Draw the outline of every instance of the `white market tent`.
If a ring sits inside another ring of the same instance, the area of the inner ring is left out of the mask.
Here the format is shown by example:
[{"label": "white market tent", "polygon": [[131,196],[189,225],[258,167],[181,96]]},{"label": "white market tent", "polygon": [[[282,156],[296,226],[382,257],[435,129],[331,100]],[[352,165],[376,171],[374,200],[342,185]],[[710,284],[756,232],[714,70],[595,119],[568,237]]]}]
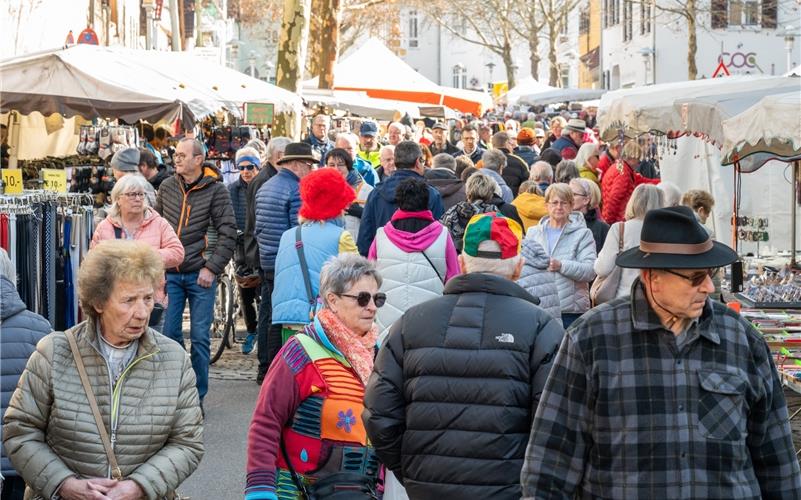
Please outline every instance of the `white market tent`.
[{"label": "white market tent", "polygon": [[530,76],[529,76],[519,81],[515,86],[506,93],[505,97],[507,105],[512,106],[517,105],[523,96],[541,93],[556,90],[556,88],[546,84],[542,83]]},{"label": "white market tent", "polygon": [[455,117],[455,112],[443,106],[425,105],[402,101],[371,98],[364,92],[317,89],[304,89],[304,100],[311,106],[325,105],[334,109],[346,111],[361,117],[370,117],[380,120],[391,121],[397,119],[398,115],[402,116],[406,114],[413,118],[428,116],[433,116],[446,118]]},{"label": "white market tent", "polygon": [[527,77],[522,80],[506,94],[506,101],[508,106],[523,105],[531,106],[542,105],[546,105],[561,102],[588,101],[601,97],[606,91],[602,89],[591,89],[559,88],[550,86],[540,82],[531,77]]},{"label": "white market tent", "polygon": [[[775,158],[787,162],[801,157],[801,131],[799,121],[799,95],[801,79],[788,77],[739,76],[715,79],[665,84],[609,92],[601,98],[598,123],[602,136],[611,141],[620,134],[632,137],[651,132],[674,140],[672,151],[661,156],[662,179],[676,183],[682,190],[699,188],[708,190],[715,198],[715,230],[720,241],[731,241],[736,244],[736,227],[731,225],[732,215],[740,214],[766,216],[770,219],[771,233],[770,245],[779,249],[796,248],[795,201],[792,176],[788,179],[785,174],[786,164],[768,161]],[[735,182],[731,184],[722,180],[720,165],[734,163]],[[740,172],[751,172],[747,183],[738,182]],[[754,251],[753,244],[741,243],[742,249]],[[767,161],[772,167],[755,171]]]},{"label": "white market tent", "polygon": [[[419,73],[392,52],[381,42],[375,39],[368,40],[336,63],[334,71],[334,90],[365,92],[369,97],[393,101],[402,101],[420,104],[442,105],[466,113],[471,113],[477,116],[492,107],[492,99],[487,93],[446,87],[438,85]],[[318,87],[318,77],[304,82],[304,88],[309,89]]]},{"label": "white market tent", "polygon": [[244,102],[273,102],[277,113],[302,109],[300,98],[282,89],[222,66],[216,65],[182,52],[137,51],[129,49],[88,45],[77,45],[66,49],[52,50],[1,61],[0,70],[2,77],[0,112],[16,111],[24,115],[37,111],[45,115],[58,113],[66,117],[79,115],[85,118],[118,118],[130,123],[142,119],[152,122],[180,120],[187,125],[223,108],[240,117]]}]

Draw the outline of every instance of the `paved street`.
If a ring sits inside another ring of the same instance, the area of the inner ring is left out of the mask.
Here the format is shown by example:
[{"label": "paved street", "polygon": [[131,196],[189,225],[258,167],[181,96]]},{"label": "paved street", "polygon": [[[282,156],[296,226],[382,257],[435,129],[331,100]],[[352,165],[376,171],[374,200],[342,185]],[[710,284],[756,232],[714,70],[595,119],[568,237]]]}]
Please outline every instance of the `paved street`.
[{"label": "paved street", "polygon": [[[198,469],[178,490],[181,494],[195,500],[223,500],[241,498],[245,479],[246,449],[246,434],[259,388],[255,383],[256,357],[255,352],[248,356],[243,356],[236,345],[236,351],[226,351],[221,359],[211,368],[209,392],[204,403],[206,414],[204,438],[206,453]],[[212,350],[217,346],[213,341]]]}]

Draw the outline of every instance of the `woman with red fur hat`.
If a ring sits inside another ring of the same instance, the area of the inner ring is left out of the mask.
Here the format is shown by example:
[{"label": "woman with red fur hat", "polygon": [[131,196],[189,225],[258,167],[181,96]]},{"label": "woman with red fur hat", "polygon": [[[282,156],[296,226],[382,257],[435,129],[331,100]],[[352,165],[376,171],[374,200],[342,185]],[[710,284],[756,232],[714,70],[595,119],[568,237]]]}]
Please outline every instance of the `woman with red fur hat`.
[{"label": "woman with red fur hat", "polygon": [[[300,181],[301,207],[299,211],[299,226],[288,229],[282,234],[276,259],[275,286],[272,295],[272,324],[282,324],[284,341],[292,334],[308,324],[316,310],[321,268],[328,259],[344,252],[357,253],[356,245],[350,233],[345,230],[343,213],[356,197],[353,189],[336,169],[322,168],[309,174]],[[300,260],[301,256],[306,263],[311,293],[310,298]]]}]

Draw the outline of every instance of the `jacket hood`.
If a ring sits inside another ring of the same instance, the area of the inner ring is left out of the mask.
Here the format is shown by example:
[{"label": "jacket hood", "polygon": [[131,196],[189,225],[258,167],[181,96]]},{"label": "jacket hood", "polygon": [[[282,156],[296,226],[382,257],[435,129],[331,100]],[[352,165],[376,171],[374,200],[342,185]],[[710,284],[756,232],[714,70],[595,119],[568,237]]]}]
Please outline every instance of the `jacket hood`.
[{"label": "jacket hood", "polygon": [[4,276],[0,277],[0,319],[4,321],[8,318],[26,309],[26,305],[22,301],[17,291],[16,287],[9,279]]},{"label": "jacket hood", "polygon": [[[573,212],[569,214],[567,225],[563,229],[563,233],[565,234],[582,229],[587,227],[583,214],[579,212]],[[545,234],[544,230],[550,218],[547,214],[540,220],[539,225]]]},{"label": "jacket hood", "polygon": [[[439,236],[444,227],[438,221],[434,220],[431,212],[427,210],[419,212],[406,212],[402,210],[397,210],[393,215],[391,221],[384,226],[384,231],[388,239],[396,246],[405,252],[418,252],[426,249],[432,245]],[[415,218],[430,219],[431,223],[416,233],[411,233],[394,228],[393,222],[407,218]]]},{"label": "jacket hood", "polygon": [[515,282],[494,274],[486,273],[469,273],[459,275],[454,277],[446,283],[443,294],[458,294],[474,292],[509,296],[519,298],[525,300],[539,306],[540,300],[529,293]]},{"label": "jacket hood", "polygon": [[545,198],[533,193],[524,192],[524,193],[519,194],[514,203],[517,209],[519,214],[528,218],[536,218],[547,212],[545,208]]},{"label": "jacket hood", "polygon": [[459,179],[454,177],[452,178],[431,178],[427,180],[428,184],[434,187],[444,197],[450,196],[456,193],[461,189],[463,189],[464,183]]},{"label": "jacket hood", "polygon": [[400,182],[409,178],[417,178],[425,181],[425,178],[412,170],[406,169],[398,169],[395,173],[376,186],[375,189],[386,203],[395,204],[395,192]]},{"label": "jacket hood", "polygon": [[550,258],[541,244],[537,240],[536,238],[529,238],[525,239],[521,248],[521,254],[525,260],[526,264],[528,264],[539,270],[543,270],[547,269],[550,263]]},{"label": "jacket hood", "polygon": [[459,180],[453,171],[446,168],[433,168],[425,171],[424,177],[428,180],[433,180],[452,179]]}]

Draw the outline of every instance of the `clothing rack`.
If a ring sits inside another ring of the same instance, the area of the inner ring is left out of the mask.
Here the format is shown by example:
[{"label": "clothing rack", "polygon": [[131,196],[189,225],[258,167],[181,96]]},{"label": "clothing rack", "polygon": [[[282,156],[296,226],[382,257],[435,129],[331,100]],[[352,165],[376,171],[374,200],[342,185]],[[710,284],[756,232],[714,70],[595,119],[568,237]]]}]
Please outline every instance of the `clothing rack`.
[{"label": "clothing rack", "polygon": [[30,190],[18,196],[0,195],[0,245],[6,250],[17,273],[16,285],[21,298],[29,310],[36,312],[48,319],[54,329],[60,330],[71,327],[81,319],[75,284],[80,262],[87,252],[94,228],[93,195],[85,193],[57,193],[41,190]]}]

